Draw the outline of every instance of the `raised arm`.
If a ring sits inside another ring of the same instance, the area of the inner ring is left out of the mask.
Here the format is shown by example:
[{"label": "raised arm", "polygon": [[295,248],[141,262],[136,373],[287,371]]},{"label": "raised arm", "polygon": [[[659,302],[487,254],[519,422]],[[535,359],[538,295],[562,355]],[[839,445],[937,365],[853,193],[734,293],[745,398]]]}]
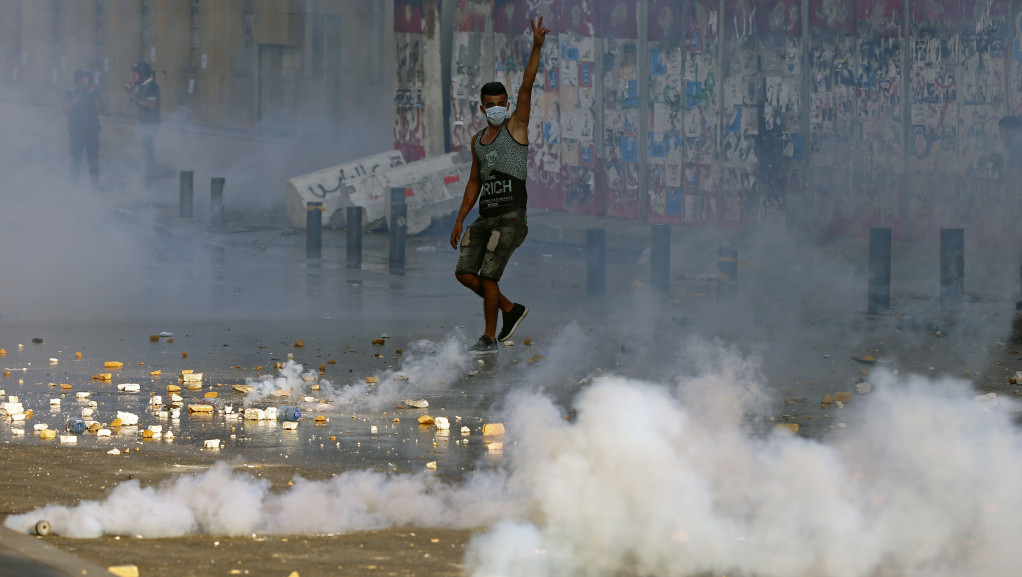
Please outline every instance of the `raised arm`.
[{"label": "raised arm", "polygon": [[519,89],[517,103],[509,123],[508,128],[514,138],[524,144],[528,144],[528,127],[531,110],[531,99],[534,82],[539,66],[542,47],[546,36],[551,31],[543,26],[543,18],[539,17],[538,23],[530,19],[530,23],[533,33],[533,44],[529,59],[524,72],[522,84]]}]

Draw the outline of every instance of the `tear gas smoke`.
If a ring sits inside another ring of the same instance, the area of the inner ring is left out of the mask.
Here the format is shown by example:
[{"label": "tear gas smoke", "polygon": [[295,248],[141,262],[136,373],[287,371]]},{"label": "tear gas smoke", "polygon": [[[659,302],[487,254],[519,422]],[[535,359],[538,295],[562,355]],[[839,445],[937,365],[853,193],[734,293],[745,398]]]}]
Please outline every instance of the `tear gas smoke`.
[{"label": "tear gas smoke", "polygon": [[1014,539],[1021,528],[1022,437],[1011,422],[1012,405],[977,403],[967,381],[874,373],[874,393],[858,397],[842,412],[848,424],[824,441],[757,432],[748,415],[763,411],[768,400],[758,361],[702,341],[688,347],[692,360],[682,365],[674,382],[657,384],[618,376],[599,377],[576,398],[577,420],[564,420],[564,408],[538,392],[514,394],[507,401],[509,432],[515,442],[505,472],[474,476],[463,484],[443,485],[424,475],[394,476],[365,472],[344,473],[327,482],[300,481],[284,493],[271,495],[265,483],[231,471],[223,463],[198,476],[176,478],[157,487],[141,488],[135,481],[116,488],[106,500],[69,507],[50,506],[5,520],[7,527],[27,532],[38,519],[47,518],[56,532],[68,535],[132,534],[166,536],[200,532],[218,534],[333,532],[400,525],[491,528],[470,542],[468,563],[474,576],[651,574],[681,576],[720,571],[763,576],[814,575],[866,577],[886,569],[903,576],[1002,575],[1022,564]]},{"label": "tear gas smoke", "polygon": [[[457,377],[463,374],[470,360],[464,349],[464,343],[452,336],[441,342],[422,340],[410,344],[410,350],[401,355],[401,369],[389,370],[377,374],[377,384],[369,385],[361,375],[357,381],[346,385],[337,385],[327,379],[319,380],[320,389],[318,398],[331,405],[368,410],[374,410],[391,406],[409,398],[437,393],[455,381]],[[273,396],[301,397],[309,384],[319,378],[315,371],[303,371],[303,365],[288,360],[279,371],[279,375],[245,379],[247,384],[255,387],[245,397],[246,406],[262,401]]]}]

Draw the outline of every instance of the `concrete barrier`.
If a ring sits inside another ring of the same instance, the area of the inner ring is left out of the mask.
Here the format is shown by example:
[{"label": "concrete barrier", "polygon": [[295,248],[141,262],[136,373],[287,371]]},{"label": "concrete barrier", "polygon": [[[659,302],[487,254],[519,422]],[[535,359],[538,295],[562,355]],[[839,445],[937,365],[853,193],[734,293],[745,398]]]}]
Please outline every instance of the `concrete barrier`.
[{"label": "concrete barrier", "polygon": [[433,219],[456,212],[459,208],[471,167],[471,163],[463,163],[459,154],[451,153],[428,158],[374,174],[347,180],[344,185],[351,204],[364,207],[364,225],[371,228],[384,223],[390,211],[391,188],[404,188],[407,211],[407,234],[416,234],[428,228]]},{"label": "concrete barrier", "polygon": [[[289,219],[293,227],[303,229],[307,226],[307,202],[321,202],[323,207],[322,224],[327,225],[334,214],[351,205],[343,184],[351,179],[370,175],[404,165],[404,160],[401,152],[392,150],[289,179],[286,183],[285,201]],[[340,216],[343,225],[343,212]]]}]

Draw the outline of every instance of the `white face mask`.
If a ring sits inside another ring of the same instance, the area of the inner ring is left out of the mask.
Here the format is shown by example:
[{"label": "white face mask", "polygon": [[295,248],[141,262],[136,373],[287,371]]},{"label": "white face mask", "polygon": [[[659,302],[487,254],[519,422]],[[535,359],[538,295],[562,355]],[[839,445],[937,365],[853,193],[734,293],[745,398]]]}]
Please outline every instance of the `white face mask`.
[{"label": "white face mask", "polygon": [[493,106],[484,110],[489,124],[496,127],[501,125],[507,118],[508,107]]}]

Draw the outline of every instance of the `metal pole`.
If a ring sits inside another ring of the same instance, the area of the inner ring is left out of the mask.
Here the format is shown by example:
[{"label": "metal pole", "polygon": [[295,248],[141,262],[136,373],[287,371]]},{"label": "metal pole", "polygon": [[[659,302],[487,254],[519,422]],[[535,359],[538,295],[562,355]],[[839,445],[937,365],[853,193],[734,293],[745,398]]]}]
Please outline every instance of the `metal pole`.
[{"label": "metal pole", "polygon": [[322,202],[307,202],[307,221],[306,225],[307,237],[307,258],[313,258],[317,259],[321,257],[322,237]]},{"label": "metal pole", "polygon": [[193,171],[180,171],[180,175],[179,212],[180,218],[192,218],[193,214]]},{"label": "metal pole", "polygon": [[391,188],[390,217],[389,221],[390,239],[389,262],[389,273],[403,275],[405,271],[405,247],[407,207],[405,203],[405,188]]},{"label": "metal pole", "polygon": [[637,156],[638,164],[639,186],[638,207],[641,222],[648,222],[648,211],[649,169],[648,165],[650,125],[649,117],[650,113],[650,61],[648,37],[648,0],[639,0],[636,6],[637,14],[637,62],[636,72],[638,107]]},{"label": "metal pole", "polygon": [[738,250],[731,247],[730,243],[725,242],[718,251],[717,266],[717,288],[716,292],[718,300],[733,300],[737,294],[738,272]]},{"label": "metal pole", "polygon": [[346,208],[346,268],[361,268],[362,246],[362,229],[363,207],[357,206],[350,206]]},{"label": "metal pole", "polygon": [[962,310],[964,291],[964,229],[956,228],[952,229],[941,229],[940,234],[940,292],[941,310],[947,312],[958,311]]},{"label": "metal pole", "polygon": [[874,227],[870,229],[868,252],[868,313],[875,314],[887,311],[890,306],[891,282],[891,251],[892,229],[888,227]]},{"label": "metal pole", "polygon": [[225,177],[214,177],[211,179],[210,200],[210,220],[212,225],[216,227],[221,226],[225,220],[225,210],[224,197]]},{"label": "metal pole", "polygon": [[601,228],[588,228],[587,233],[587,294],[592,295],[603,294],[605,290],[606,278],[605,230]]},{"label": "metal pole", "polygon": [[665,295],[669,293],[670,259],[670,226],[665,224],[653,224],[651,228],[651,239],[650,272],[651,285],[656,292]]}]

